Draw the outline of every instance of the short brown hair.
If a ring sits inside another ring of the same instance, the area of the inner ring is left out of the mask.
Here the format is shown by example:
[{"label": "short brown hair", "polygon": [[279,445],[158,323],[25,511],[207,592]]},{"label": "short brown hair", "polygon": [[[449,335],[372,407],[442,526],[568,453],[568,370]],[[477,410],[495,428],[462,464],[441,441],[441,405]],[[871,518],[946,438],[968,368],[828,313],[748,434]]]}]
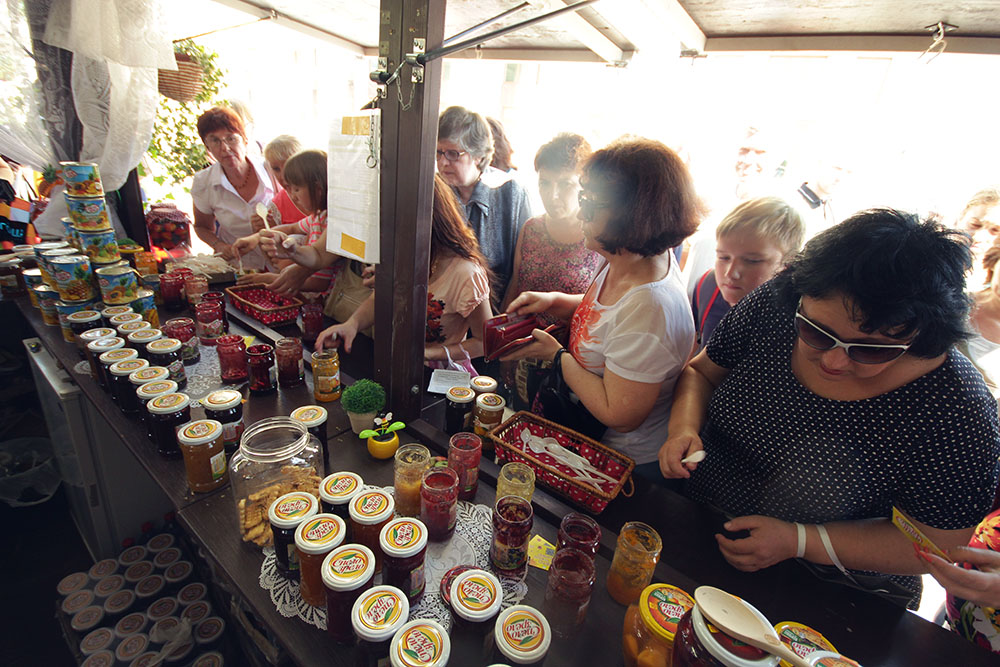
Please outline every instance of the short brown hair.
[{"label": "short brown hair", "polygon": [[328,188],[327,165],[327,154],[321,150],[304,150],[292,155],[285,164],[283,174],[289,184],[308,189],[312,207],[317,211],[327,210],[327,194]]},{"label": "short brown hair", "polygon": [[200,138],[204,142],[207,135],[220,129],[238,134],[246,141],[246,136],[243,122],[239,115],[231,108],[217,106],[210,109],[199,116],[197,126]]},{"label": "short brown hair", "polygon": [[681,242],[695,232],[704,213],[704,205],[696,194],[690,173],[680,157],[672,150],[660,142],[642,138],[629,138],[619,140],[593,154],[584,166],[582,180],[586,189],[597,191],[610,200],[612,216],[601,235],[596,239],[607,252],[614,253],[621,249],[647,257],[658,255]]},{"label": "short brown hair", "polygon": [[547,143],[540,147],[534,159],[534,167],[536,171],[544,168],[554,171],[570,170],[577,173],[593,153],[591,146],[581,135],[566,132],[559,134]]}]

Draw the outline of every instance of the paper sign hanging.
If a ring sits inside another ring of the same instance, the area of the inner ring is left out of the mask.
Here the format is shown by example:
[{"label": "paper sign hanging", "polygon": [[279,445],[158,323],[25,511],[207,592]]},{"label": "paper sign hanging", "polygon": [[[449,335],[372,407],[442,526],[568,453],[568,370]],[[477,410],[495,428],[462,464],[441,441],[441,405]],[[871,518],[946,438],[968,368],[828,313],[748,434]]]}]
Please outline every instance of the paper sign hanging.
[{"label": "paper sign hanging", "polygon": [[328,156],[328,213],[327,250],[332,253],[369,263],[379,263],[379,210],[380,134],[380,111],[372,110],[361,114],[336,118],[331,127]]}]

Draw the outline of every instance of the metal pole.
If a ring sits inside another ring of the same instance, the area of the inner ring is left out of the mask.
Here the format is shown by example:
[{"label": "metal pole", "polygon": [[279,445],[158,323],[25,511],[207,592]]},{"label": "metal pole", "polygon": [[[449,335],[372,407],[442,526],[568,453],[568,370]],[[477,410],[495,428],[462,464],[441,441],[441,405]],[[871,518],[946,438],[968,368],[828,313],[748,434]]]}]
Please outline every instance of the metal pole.
[{"label": "metal pole", "polygon": [[441,46],[446,46],[462,38],[498,21],[531,5],[531,3],[526,1],[515,7],[482,22],[444,40]]}]

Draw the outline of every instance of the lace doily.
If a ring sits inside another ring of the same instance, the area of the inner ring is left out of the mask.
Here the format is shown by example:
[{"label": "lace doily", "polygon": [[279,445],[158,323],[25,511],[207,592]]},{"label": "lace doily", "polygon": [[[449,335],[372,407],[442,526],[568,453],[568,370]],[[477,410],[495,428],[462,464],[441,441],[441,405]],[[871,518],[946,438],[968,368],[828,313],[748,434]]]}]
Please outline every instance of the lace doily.
[{"label": "lace doily", "polygon": [[[449,608],[440,595],[440,582],[447,571],[459,565],[472,565],[484,569],[490,569],[489,552],[492,540],[492,510],[487,506],[458,501],[456,529],[450,540],[442,543],[429,542],[425,557],[425,592],[418,602],[410,607],[409,619],[436,619],[447,631],[451,629],[452,621]],[[285,578],[277,571],[273,548],[264,548],[264,557],[259,578],[259,585],[268,592],[280,615],[289,618],[296,617],[320,629],[326,630],[326,609],[313,607],[303,601],[299,592],[299,583]],[[528,592],[524,578],[516,579],[499,575],[503,591],[502,609],[518,604]],[[391,494],[394,489],[390,487],[372,487]],[[375,576],[374,585],[381,584],[381,573]]]}]

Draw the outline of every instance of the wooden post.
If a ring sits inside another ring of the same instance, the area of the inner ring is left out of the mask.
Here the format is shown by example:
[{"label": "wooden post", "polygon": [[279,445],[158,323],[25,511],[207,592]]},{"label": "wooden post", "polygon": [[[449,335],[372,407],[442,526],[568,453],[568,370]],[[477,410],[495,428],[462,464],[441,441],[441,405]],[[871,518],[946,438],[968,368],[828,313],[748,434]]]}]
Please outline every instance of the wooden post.
[{"label": "wooden post", "polygon": [[[404,66],[382,101],[382,142],[380,172],[380,262],[376,276],[375,372],[377,380],[386,387],[389,407],[400,419],[411,420],[419,416],[423,386],[423,353],[425,334],[431,216],[441,72],[441,61],[437,60],[422,68],[423,83],[413,82],[414,67]],[[445,0],[380,0],[379,57],[387,59],[389,72],[394,72],[406,55],[416,50],[414,39],[423,39],[426,49],[436,48],[443,42]]]}]

